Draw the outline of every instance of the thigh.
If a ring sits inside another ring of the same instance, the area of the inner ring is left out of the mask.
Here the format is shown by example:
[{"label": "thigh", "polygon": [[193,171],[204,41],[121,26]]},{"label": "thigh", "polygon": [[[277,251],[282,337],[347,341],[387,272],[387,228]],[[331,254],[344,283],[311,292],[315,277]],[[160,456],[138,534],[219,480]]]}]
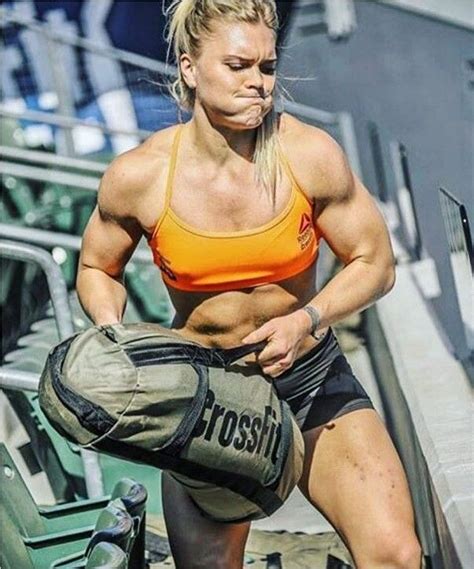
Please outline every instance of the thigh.
[{"label": "thigh", "polygon": [[304,470],[299,485],[304,495],[333,525],[351,552],[357,564],[376,558],[382,553],[389,555],[404,543],[413,544],[416,540],[414,528],[414,516],[408,484],[399,456],[378,413],[372,409],[360,409],[343,415],[323,425],[304,432],[305,446]]},{"label": "thigh", "polygon": [[244,556],[244,550],[250,527],[250,522],[235,524],[227,524],[215,522],[204,517],[190,499],[183,487],[167,473],[163,471],[162,480],[162,495],[164,516],[171,549],[177,569],[215,569],[242,569]]}]

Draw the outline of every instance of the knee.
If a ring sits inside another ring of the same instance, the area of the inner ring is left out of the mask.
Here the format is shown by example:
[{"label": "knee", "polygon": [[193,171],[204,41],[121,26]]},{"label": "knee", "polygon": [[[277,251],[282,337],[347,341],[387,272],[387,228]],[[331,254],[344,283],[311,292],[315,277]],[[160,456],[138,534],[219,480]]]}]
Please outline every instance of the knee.
[{"label": "knee", "polygon": [[412,538],[400,540],[391,540],[384,543],[386,544],[378,544],[377,551],[372,551],[370,555],[356,563],[357,569],[421,569],[422,565],[422,548],[415,535]]}]

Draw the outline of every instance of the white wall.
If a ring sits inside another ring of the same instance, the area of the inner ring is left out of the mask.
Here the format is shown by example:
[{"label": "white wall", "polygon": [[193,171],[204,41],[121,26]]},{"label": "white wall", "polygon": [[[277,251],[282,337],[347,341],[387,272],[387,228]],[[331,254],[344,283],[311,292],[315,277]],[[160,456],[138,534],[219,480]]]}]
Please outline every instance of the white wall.
[{"label": "white wall", "polygon": [[437,17],[444,20],[472,28],[474,29],[474,4],[473,0],[379,0],[384,3],[398,5],[404,8]]}]

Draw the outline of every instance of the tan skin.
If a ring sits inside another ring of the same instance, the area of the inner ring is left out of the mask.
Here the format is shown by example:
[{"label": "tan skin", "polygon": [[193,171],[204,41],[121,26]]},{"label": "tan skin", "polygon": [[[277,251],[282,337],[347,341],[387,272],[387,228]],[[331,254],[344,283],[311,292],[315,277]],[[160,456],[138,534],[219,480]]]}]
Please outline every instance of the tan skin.
[{"label": "tan skin", "polygon": [[[172,327],[183,335],[207,345],[227,347],[265,339],[268,345],[256,356],[265,374],[276,378],[317,342],[309,335],[310,319],[300,308],[310,302],[322,315],[320,330],[369,305],[389,291],[394,284],[394,259],[386,226],[368,191],[351,171],[340,147],[326,133],[285,114],[280,122],[280,140],[299,183],[314,206],[314,218],[327,243],[345,266],[319,293],[315,288],[315,266],[288,280],[250,289],[201,294],[168,289],[177,314]],[[212,35],[202,38],[200,54],[183,54],[180,63],[184,79],[197,95],[192,119],[184,128],[174,181],[171,207],[180,217],[198,229],[225,232],[254,228],[269,222],[286,206],[292,183],[283,176],[277,186],[275,200],[254,181],[253,151],[256,129],[271,106],[275,79],[275,35],[263,24],[214,22]],[[403,467],[381,419],[373,409],[360,409],[304,433],[305,445],[304,471],[299,487],[307,498],[334,526],[350,550],[358,569],[420,569],[421,549],[414,528],[413,508]],[[96,325],[121,322],[127,295],[122,282],[123,270],[140,238],[151,235],[163,208],[170,149],[176,126],[156,133],[138,147],[115,159],[101,181],[98,204],[84,235],[77,286],[81,303]],[[178,569],[216,568],[241,569],[250,524],[219,524],[203,518],[178,484],[163,473],[164,513],[173,554]]]}]

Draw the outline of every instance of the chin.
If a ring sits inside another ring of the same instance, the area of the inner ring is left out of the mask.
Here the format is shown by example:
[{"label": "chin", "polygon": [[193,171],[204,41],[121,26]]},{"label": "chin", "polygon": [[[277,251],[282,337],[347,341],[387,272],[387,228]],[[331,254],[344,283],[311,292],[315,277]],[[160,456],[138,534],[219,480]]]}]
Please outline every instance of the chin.
[{"label": "chin", "polygon": [[263,122],[267,114],[270,112],[271,108],[258,114],[252,113],[243,113],[234,117],[228,122],[232,124],[232,128],[243,130],[246,130],[258,128]]}]

